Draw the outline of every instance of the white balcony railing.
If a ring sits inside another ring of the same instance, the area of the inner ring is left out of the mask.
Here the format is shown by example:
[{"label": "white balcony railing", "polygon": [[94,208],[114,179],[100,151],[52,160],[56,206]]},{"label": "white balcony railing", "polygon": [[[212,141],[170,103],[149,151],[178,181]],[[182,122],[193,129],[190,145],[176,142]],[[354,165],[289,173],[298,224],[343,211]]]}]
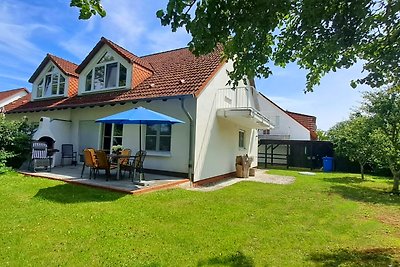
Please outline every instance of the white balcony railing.
[{"label": "white balcony railing", "polygon": [[216,105],[217,109],[224,108],[254,108],[254,99],[253,94],[255,94],[255,89],[251,87],[236,87],[235,89],[229,88],[224,88],[218,89],[216,97]]}]

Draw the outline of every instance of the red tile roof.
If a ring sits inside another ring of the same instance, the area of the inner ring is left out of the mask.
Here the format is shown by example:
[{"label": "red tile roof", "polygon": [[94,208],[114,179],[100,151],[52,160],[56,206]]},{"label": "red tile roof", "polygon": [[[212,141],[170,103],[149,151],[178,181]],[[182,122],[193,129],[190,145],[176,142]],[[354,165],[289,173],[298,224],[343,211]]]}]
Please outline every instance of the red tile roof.
[{"label": "red tile roof", "polygon": [[78,77],[80,76],[75,71],[78,66],[77,64],[71,62],[56,56],[49,54],[48,53],[39,66],[30,78],[28,82],[33,83],[38,76],[39,76],[43,69],[48,63],[50,61],[51,61],[65,74],[69,76]]},{"label": "red tile roof", "polygon": [[297,121],[306,128],[310,131],[310,136],[312,140],[317,140],[316,127],[316,117],[314,116],[298,113],[287,111],[286,112],[287,114]]},{"label": "red tile roof", "polygon": [[18,89],[13,89],[5,91],[0,92],[0,100],[3,100],[8,98],[12,96],[21,92],[26,92],[28,95],[29,91],[25,88],[16,88]]},{"label": "red tile roof", "polygon": [[31,99],[31,93],[28,92],[28,94],[4,106],[4,112],[7,112],[12,110],[20,106],[29,103]]},{"label": "red tile roof", "polygon": [[[204,56],[196,57],[186,48],[183,48],[140,57],[140,63],[137,59],[135,64],[151,66],[153,74],[135,87],[127,90],[118,90],[110,92],[87,94],[79,96],[75,95],[67,98],[57,99],[40,100],[24,103],[12,110],[8,109],[10,113],[36,111],[54,109],[59,109],[120,103],[141,100],[145,100],[174,97],[188,95],[198,95],[208,82],[224,63],[221,63],[221,49],[217,49],[213,52]],[[105,42],[105,38],[101,38]]]}]

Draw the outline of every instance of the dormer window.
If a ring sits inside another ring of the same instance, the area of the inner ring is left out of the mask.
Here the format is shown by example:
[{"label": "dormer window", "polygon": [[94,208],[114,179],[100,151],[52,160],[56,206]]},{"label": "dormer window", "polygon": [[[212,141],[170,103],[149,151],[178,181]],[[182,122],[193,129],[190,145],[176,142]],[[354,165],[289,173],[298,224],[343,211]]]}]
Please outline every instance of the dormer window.
[{"label": "dormer window", "polygon": [[36,97],[39,98],[44,98],[54,96],[60,96],[64,95],[65,89],[66,79],[64,75],[60,73],[60,71],[56,68],[54,66],[50,66],[45,74],[43,78],[40,79],[36,89]]},{"label": "dormer window", "polygon": [[92,70],[86,75],[85,90],[86,92],[95,91],[106,89],[112,89],[117,88],[126,87],[127,81],[127,68],[115,59],[113,55],[107,52],[100,58],[100,59]]}]

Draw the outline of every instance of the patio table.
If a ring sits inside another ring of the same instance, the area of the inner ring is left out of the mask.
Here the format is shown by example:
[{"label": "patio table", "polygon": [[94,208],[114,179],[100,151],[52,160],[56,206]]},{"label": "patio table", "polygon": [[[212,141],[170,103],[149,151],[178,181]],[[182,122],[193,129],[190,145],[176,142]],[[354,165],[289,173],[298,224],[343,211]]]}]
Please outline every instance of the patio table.
[{"label": "patio table", "polygon": [[137,157],[134,155],[129,155],[131,156],[116,154],[110,154],[108,156],[111,164],[112,163],[116,160],[117,162],[117,175],[116,179],[119,180],[120,178],[120,165],[121,159],[126,159],[131,160],[129,159],[134,159]]}]

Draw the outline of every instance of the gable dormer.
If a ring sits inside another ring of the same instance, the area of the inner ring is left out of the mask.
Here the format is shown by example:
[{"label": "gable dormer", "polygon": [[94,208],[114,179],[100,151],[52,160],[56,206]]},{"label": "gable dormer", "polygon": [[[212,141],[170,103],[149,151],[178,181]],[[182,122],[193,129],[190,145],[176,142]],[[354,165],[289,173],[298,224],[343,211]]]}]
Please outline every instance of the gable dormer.
[{"label": "gable dormer", "polygon": [[109,91],[124,90],[136,87],[141,82],[152,75],[152,68],[150,64],[121,47],[103,37],[101,39],[89,54],[77,68],[77,73],[79,73],[79,95]]},{"label": "gable dormer", "polygon": [[32,83],[32,100],[39,100],[51,98],[59,98],[71,96],[77,93],[78,85],[78,76],[75,72],[77,65],[61,58],[48,54],[28,81]]}]

